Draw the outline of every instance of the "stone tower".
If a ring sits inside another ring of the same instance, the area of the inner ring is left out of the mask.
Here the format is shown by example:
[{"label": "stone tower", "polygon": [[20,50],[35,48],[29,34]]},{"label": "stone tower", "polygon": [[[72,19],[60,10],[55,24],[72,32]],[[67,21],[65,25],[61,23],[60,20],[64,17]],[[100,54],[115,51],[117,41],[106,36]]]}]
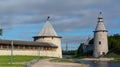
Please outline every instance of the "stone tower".
[{"label": "stone tower", "polygon": [[102,14],[101,11],[99,16],[98,17],[98,22],[96,28],[94,32],[94,43],[93,56],[95,57],[99,57],[107,54],[108,50],[108,44],[107,35],[107,31],[104,25],[102,16],[101,15]]},{"label": "stone tower", "polygon": [[58,36],[53,27],[50,23],[49,18],[49,16],[45,24],[39,34],[39,35],[34,37],[34,41],[37,42],[43,42],[52,43],[58,46],[55,52],[54,51],[54,56],[57,57],[62,58],[62,54],[61,43],[61,38],[63,37]]}]

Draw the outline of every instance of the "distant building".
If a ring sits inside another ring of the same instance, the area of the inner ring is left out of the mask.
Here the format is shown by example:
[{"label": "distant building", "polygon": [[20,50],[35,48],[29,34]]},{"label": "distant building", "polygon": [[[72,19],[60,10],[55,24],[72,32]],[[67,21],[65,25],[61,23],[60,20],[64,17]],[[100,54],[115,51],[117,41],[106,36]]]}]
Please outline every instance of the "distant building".
[{"label": "distant building", "polygon": [[104,25],[102,16],[101,15],[101,11],[100,14],[98,17],[98,22],[96,28],[94,32],[94,43],[93,56],[95,57],[99,57],[107,54],[108,50],[108,44],[107,35],[107,31]]},{"label": "distant building", "polygon": [[90,51],[93,51],[93,44],[89,44],[89,43],[91,39],[89,36],[88,38],[84,44],[83,47],[83,52],[86,53]]},{"label": "distant building", "polygon": [[[44,56],[55,57],[62,58],[61,42],[61,37],[57,35],[57,34],[52,26],[49,21],[49,18],[48,18],[44,26],[38,36],[34,36],[33,39],[34,37],[34,41],[25,41],[9,40],[0,40],[0,55],[11,55],[11,50],[13,44],[13,55],[22,55],[37,56]],[[25,35],[27,35],[26,33]]]}]

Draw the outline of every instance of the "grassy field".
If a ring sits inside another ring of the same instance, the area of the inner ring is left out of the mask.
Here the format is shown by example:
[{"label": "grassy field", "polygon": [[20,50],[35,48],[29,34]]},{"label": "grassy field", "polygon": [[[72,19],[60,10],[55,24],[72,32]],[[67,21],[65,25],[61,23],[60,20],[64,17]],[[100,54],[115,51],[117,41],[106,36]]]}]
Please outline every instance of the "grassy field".
[{"label": "grassy field", "polygon": [[32,61],[32,60],[43,59],[47,58],[48,57],[44,57],[30,56],[13,56],[13,61],[12,59],[13,63],[12,65],[11,62],[11,56],[0,56],[0,67],[7,66],[20,67],[25,67],[25,63]]},{"label": "grassy field", "polygon": [[27,65],[23,64],[0,64],[0,67],[25,67]]}]

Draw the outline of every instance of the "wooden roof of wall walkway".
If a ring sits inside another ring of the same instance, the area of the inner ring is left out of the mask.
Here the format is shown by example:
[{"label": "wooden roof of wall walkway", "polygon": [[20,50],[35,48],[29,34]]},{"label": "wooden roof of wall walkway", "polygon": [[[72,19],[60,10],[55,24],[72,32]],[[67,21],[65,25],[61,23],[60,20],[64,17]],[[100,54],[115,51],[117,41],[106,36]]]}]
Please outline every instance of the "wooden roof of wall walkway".
[{"label": "wooden roof of wall walkway", "polygon": [[57,48],[58,46],[52,43],[43,42],[39,42],[27,41],[23,41],[15,40],[0,40],[0,44],[7,45],[11,45],[11,42],[13,41],[13,45],[24,46],[22,45],[27,46],[34,46],[47,47],[52,47]]}]

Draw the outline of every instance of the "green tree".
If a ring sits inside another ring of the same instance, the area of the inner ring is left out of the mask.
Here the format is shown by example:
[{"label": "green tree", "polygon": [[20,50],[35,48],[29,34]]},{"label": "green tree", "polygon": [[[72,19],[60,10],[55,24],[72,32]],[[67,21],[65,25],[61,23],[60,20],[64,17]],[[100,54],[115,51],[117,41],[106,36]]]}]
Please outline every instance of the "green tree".
[{"label": "green tree", "polygon": [[109,53],[114,52],[112,53],[120,54],[120,34],[115,34],[113,35],[112,35],[108,37],[108,41]]}]

